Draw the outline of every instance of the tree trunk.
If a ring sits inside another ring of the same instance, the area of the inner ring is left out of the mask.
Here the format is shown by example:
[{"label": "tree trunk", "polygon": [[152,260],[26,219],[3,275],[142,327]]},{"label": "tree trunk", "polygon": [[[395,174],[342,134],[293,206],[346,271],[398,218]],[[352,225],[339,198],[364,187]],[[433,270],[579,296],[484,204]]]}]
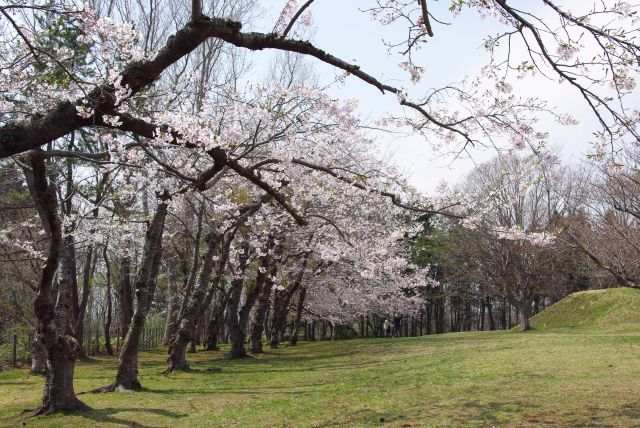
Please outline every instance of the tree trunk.
[{"label": "tree trunk", "polygon": [[[307,290],[306,287],[302,287],[299,293],[299,297],[297,307],[296,316],[294,322],[289,344],[292,346],[296,346],[298,341],[298,331],[299,331],[302,314],[304,307],[304,302]],[[361,327],[364,321],[361,318]],[[363,328],[361,328],[361,337],[362,333]]]},{"label": "tree trunk", "polygon": [[272,322],[271,326],[270,345],[271,349],[276,349],[285,330],[290,301],[294,293],[300,288],[308,262],[310,254],[310,252],[306,252],[303,257],[302,264],[293,284],[288,289],[276,291],[274,300]]},{"label": "tree trunk", "polygon": [[262,341],[262,336],[264,331],[264,327],[267,322],[267,315],[269,311],[271,302],[271,294],[274,283],[272,279],[277,277],[278,265],[269,260],[269,266],[270,268],[267,272],[265,283],[261,291],[251,328],[249,340],[250,344],[250,352],[254,354],[258,354],[263,352]]},{"label": "tree trunk", "polygon": [[167,360],[168,366],[167,371],[173,372],[179,370],[184,370],[189,368],[186,361],[185,352],[186,346],[189,341],[193,341],[196,324],[198,320],[202,303],[208,288],[215,261],[215,256],[219,251],[220,235],[213,233],[209,233],[206,238],[207,244],[207,250],[204,256],[204,260],[200,272],[197,285],[189,298],[187,303],[181,311],[177,330],[170,342],[169,351],[169,356]]},{"label": "tree trunk", "polygon": [[246,350],[244,346],[245,335],[240,327],[239,310],[239,305],[243,289],[245,272],[249,256],[249,246],[247,242],[243,242],[235,279],[231,281],[230,297],[227,304],[225,322],[229,336],[231,347],[230,351],[225,358],[232,359],[243,358],[247,356]]},{"label": "tree trunk", "polygon": [[63,238],[63,244],[60,252],[57,288],[57,298],[55,306],[55,322],[58,333],[64,335],[72,332],[71,325],[74,317],[73,300],[74,288],[77,288],[75,276],[75,253],[73,247],[73,237],[70,235]]},{"label": "tree trunk", "polygon": [[133,314],[133,296],[131,282],[131,258],[128,256],[124,256],[120,261],[120,282],[118,290],[119,311],[120,317],[120,328],[122,332],[127,328],[131,322]]},{"label": "tree trunk", "polygon": [[79,356],[82,358],[86,357],[84,346],[84,321],[88,302],[91,271],[93,256],[93,245],[89,245],[83,270],[82,295],[75,321],[75,333],[74,335],[79,344]]},{"label": "tree trunk", "polygon": [[112,308],[111,285],[111,275],[110,266],[107,254],[107,248],[105,245],[103,252],[103,257],[105,262],[106,276],[106,283],[107,287],[106,294],[107,302],[106,317],[104,326],[105,340],[105,346],[106,350],[109,355],[113,355],[113,351],[111,343],[110,331],[112,320]]},{"label": "tree trunk", "polygon": [[432,320],[433,304],[433,300],[434,299],[430,298],[427,300],[426,307],[426,318],[425,322],[426,330],[426,334],[428,335],[432,334],[432,323],[431,318]]},{"label": "tree trunk", "polygon": [[523,295],[520,302],[520,330],[523,331],[531,330],[531,326],[529,321],[530,315],[531,305],[529,299],[524,295]]},{"label": "tree trunk", "polygon": [[263,249],[263,255],[259,257],[259,267],[254,286],[246,292],[245,298],[245,302],[239,312],[239,327],[243,337],[243,342],[247,335],[247,325],[250,313],[262,291],[266,284],[272,256],[271,255],[274,249],[275,243],[273,236],[270,235]]},{"label": "tree trunk", "polygon": [[188,352],[189,353],[196,353],[197,351],[196,345],[197,343],[198,326],[199,322],[197,319],[192,329],[190,342],[189,341],[190,345]]},{"label": "tree trunk", "polygon": [[206,350],[214,351],[219,349],[217,345],[218,333],[220,328],[220,324],[223,318],[221,312],[224,312],[224,309],[221,311],[216,307],[208,324],[206,334],[207,334],[206,343]]},{"label": "tree trunk", "polygon": [[33,341],[33,352],[31,368],[31,373],[36,374],[43,374],[45,373],[47,358],[46,349],[41,339],[40,335],[36,335]]},{"label": "tree trunk", "polygon": [[30,155],[32,170],[24,172],[30,185],[30,190],[45,230],[48,234],[50,241],[50,245],[47,258],[40,279],[37,296],[34,303],[34,309],[38,324],[39,341],[43,343],[46,353],[45,386],[43,392],[43,403],[35,414],[49,414],[61,411],[83,410],[89,408],[76,398],[73,385],[74,368],[78,347],[77,342],[72,338],[58,333],[55,323],[56,315],[52,295],[53,282],[58,265],[63,241],[56,194],[55,185],[47,182],[43,152],[39,150],[33,150]]},{"label": "tree trunk", "polygon": [[141,264],[136,278],[135,289],[135,296],[133,304],[133,315],[121,349],[115,383],[99,388],[93,392],[105,392],[125,389],[140,389],[141,385],[138,379],[138,371],[137,367],[140,339],[154,292],[162,255],[162,239],[167,211],[167,202],[163,199],[158,205],[155,213],[146,233],[144,248]]},{"label": "tree trunk", "polygon": [[168,345],[172,337],[174,336],[177,329],[177,320],[179,308],[179,303],[178,282],[173,273],[173,268],[169,273],[168,292],[169,296],[168,297],[167,317],[165,326],[165,330],[163,338],[163,344]]}]

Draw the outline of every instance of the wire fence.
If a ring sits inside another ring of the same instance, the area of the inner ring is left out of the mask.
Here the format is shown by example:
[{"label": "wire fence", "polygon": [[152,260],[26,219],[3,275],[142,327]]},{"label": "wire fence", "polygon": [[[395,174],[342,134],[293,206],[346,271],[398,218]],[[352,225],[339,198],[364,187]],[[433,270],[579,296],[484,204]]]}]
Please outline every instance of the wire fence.
[{"label": "wire fence", "polygon": [[[0,341],[0,370],[30,366],[31,362],[35,337],[35,332],[27,333],[22,332],[20,333],[8,334],[3,336]],[[91,356],[107,354],[107,346],[104,330],[94,329],[87,329],[83,335],[83,348],[86,355]],[[158,327],[147,327],[143,329],[141,336],[139,348],[145,350],[156,348],[162,343],[164,334],[164,328]],[[110,330],[110,343],[114,354],[120,352],[127,330],[116,327]]]}]

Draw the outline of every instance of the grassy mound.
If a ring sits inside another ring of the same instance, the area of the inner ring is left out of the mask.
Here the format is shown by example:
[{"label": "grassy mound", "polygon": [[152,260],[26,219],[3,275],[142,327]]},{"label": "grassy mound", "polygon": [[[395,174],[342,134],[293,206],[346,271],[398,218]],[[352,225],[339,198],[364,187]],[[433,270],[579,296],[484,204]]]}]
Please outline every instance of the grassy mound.
[{"label": "grassy mound", "polygon": [[531,318],[531,324],[534,329],[546,329],[566,327],[610,327],[622,324],[631,324],[640,323],[640,290],[628,288],[613,288],[602,290],[593,290],[575,293],[559,301],[552,306]]}]

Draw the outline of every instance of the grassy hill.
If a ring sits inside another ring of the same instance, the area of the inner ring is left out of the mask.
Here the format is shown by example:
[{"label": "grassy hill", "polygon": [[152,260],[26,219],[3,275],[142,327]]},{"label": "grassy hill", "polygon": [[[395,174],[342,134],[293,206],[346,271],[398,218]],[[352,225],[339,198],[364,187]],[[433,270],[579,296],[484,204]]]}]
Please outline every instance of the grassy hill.
[{"label": "grassy hill", "polygon": [[[504,427],[577,426],[627,427],[640,425],[640,406],[637,393],[640,388],[640,324],[631,324],[619,329],[581,328],[569,333],[559,330],[521,334],[506,332],[457,333],[417,338],[348,340],[332,342],[304,342],[294,348],[282,348],[254,358],[237,361],[221,360],[222,352],[201,352],[189,355],[193,371],[166,375],[166,350],[141,353],[140,376],[145,390],[131,393],[85,394],[79,397],[94,409],[88,413],[26,419],[21,410],[36,407],[41,399],[43,378],[29,374],[27,370],[0,372],[0,427],[170,427],[428,427],[498,426]],[[101,356],[77,365],[75,380],[76,391],[87,391],[113,380],[118,357]]]},{"label": "grassy hill", "polygon": [[531,324],[534,329],[547,329],[567,327],[611,327],[623,324],[633,324],[640,323],[640,290],[628,288],[612,288],[603,290],[593,290],[575,293],[559,301],[552,306],[531,318]]}]

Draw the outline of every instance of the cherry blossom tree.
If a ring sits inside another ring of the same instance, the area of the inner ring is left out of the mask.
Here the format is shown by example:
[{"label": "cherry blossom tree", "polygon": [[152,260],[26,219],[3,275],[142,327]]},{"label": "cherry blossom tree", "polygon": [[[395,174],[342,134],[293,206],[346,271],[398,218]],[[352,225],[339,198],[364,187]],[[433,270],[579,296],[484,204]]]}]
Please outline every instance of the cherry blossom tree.
[{"label": "cherry blossom tree", "polygon": [[[603,2],[586,8],[569,8],[544,0],[544,10],[554,18],[543,20],[539,12],[499,0],[451,2],[451,15],[474,12],[498,21],[505,31],[487,38],[488,61],[482,76],[418,93],[384,83],[375,73],[339,58],[306,39],[314,2],[287,1],[272,29],[262,32],[252,26],[258,2],[192,2],[190,7],[153,0],[148,8],[126,2],[11,1],[0,7],[0,94],[0,158],[22,161],[49,247],[37,290],[35,310],[47,357],[47,376],[42,413],[85,408],[73,392],[73,361],[81,348],[63,324],[74,317],[72,332],[81,333],[90,289],[89,280],[99,246],[109,247],[117,257],[121,279],[118,289],[123,324],[128,326],[115,381],[103,391],[140,387],[137,364],[140,335],[153,302],[162,263],[167,219],[186,198],[199,198],[202,211],[180,307],[170,327],[170,370],[186,368],[184,349],[202,315],[215,297],[218,321],[224,319],[234,343],[233,355],[243,356],[249,312],[258,301],[257,321],[272,299],[271,346],[278,346],[293,298],[298,295],[295,319],[299,326],[306,301],[318,316],[338,324],[368,313],[417,311],[421,302],[414,290],[428,276],[407,262],[409,249],[402,233],[411,229],[407,216],[419,214],[471,215],[465,225],[494,220],[487,232],[512,246],[546,247],[550,242],[551,215],[526,219],[522,210],[497,210],[469,202],[461,205],[455,197],[426,198],[413,191],[402,177],[381,165],[355,114],[356,102],[331,98],[326,91],[300,81],[237,84],[244,56],[259,49],[290,53],[320,61],[384,93],[393,93],[406,115],[382,119],[382,126],[408,126],[435,146],[458,154],[476,147],[540,148],[549,136],[537,129],[539,116],[547,115],[566,125],[575,121],[543,100],[517,96],[511,82],[533,72],[567,82],[581,96],[601,126],[596,142],[599,152],[614,151],[622,144],[638,141],[638,111],[629,105],[638,69],[637,8],[622,1]],[[425,76],[416,51],[428,37],[437,42],[439,20],[430,1],[372,1],[368,13],[383,25],[409,27],[408,39],[389,43],[389,49],[403,49],[401,66],[415,83]],[[64,172],[66,189],[46,172],[48,158],[83,163]],[[81,298],[78,302],[75,245],[86,239]],[[91,168],[97,181],[88,194],[79,184]],[[524,311],[530,299],[526,286],[519,291]],[[263,333],[253,323],[252,349]],[[51,299],[55,282],[59,306]],[[511,44],[524,48],[524,60]],[[77,135],[90,144],[74,144]],[[219,280],[229,287],[210,287]],[[37,251],[26,245],[21,251]]]}]

